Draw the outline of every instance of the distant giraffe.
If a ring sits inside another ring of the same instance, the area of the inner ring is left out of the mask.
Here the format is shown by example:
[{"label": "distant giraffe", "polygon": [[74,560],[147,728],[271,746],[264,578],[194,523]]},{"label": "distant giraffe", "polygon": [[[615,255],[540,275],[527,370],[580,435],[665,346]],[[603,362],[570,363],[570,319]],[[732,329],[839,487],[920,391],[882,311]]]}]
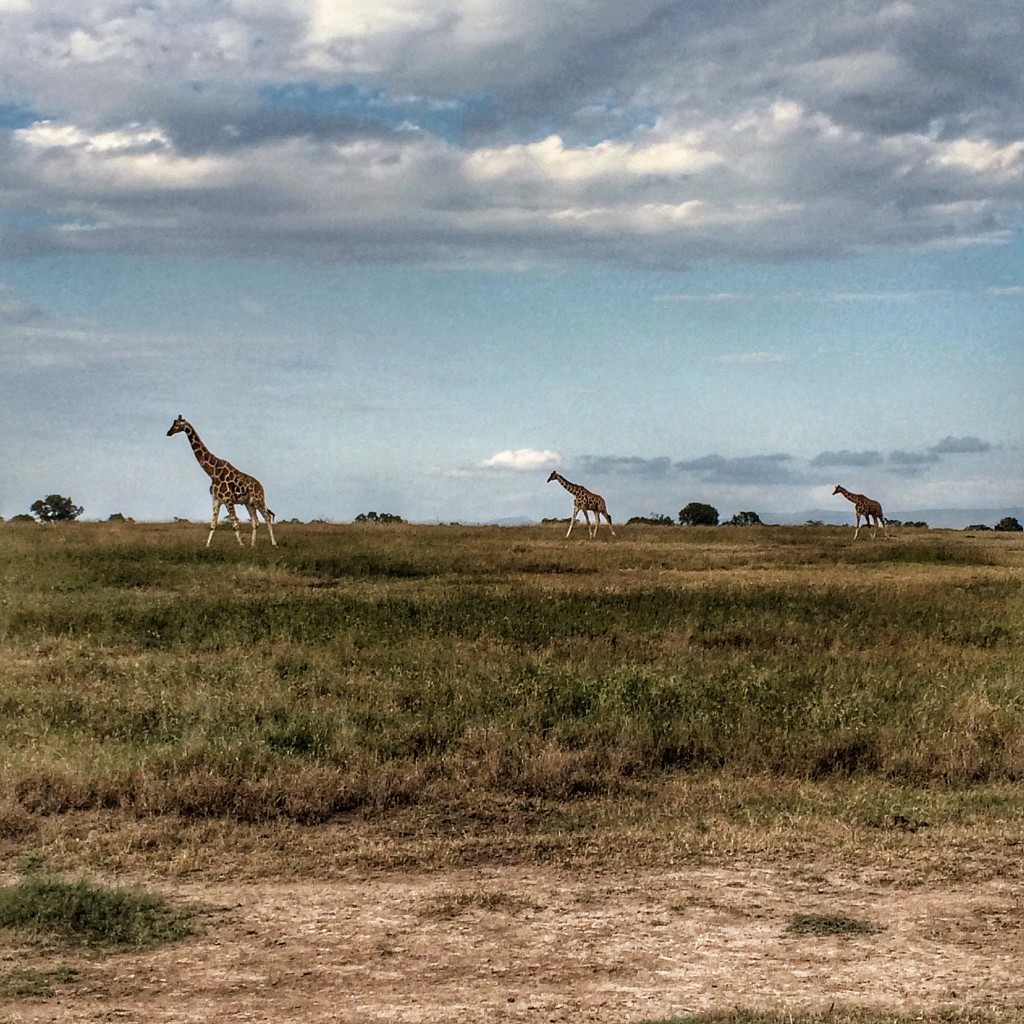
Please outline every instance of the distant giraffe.
[{"label": "distant giraffe", "polygon": [[275,515],[266,505],[264,489],[261,483],[253,477],[241,471],[225,460],[214,456],[204,444],[191,424],[179,415],[167,432],[168,437],[182,431],[186,434],[197,460],[202,468],[211,478],[210,491],[213,503],[211,527],[206,546],[210,545],[222,506],[227,507],[236,538],[241,546],[242,542],[235,505],[244,505],[248,510],[252,525],[251,546],[255,546],[258,521],[257,512],[262,515],[269,529],[272,545],[276,546],[272,523]]},{"label": "distant giraffe", "polygon": [[840,485],[836,485],[832,495],[841,494],[855,505],[855,521],[856,525],[854,539],[858,537],[861,515],[865,520],[865,525],[871,526],[874,519],[874,532],[872,536],[876,536],[878,527],[880,524],[885,532],[886,522],[880,503],[863,495],[850,492]]},{"label": "distant giraffe", "polygon": [[[570,482],[556,471],[552,471],[547,482],[557,480],[574,498],[573,513],[566,536],[568,538],[577,520],[578,513],[582,511],[588,527],[588,533],[591,538],[596,537],[601,524],[601,516],[604,516],[613,536],[615,536],[611,518],[607,510],[605,499],[581,485]],[[593,510],[595,519],[592,527],[589,514]]]}]

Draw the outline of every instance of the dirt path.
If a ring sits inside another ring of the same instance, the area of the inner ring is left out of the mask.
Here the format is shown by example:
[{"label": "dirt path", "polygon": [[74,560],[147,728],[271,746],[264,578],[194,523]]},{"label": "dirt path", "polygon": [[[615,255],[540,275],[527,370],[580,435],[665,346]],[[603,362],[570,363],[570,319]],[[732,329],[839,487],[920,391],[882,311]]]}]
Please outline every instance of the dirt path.
[{"label": "dirt path", "polygon": [[[505,867],[437,875],[394,875],[348,881],[178,886],[167,893],[219,906],[197,939],[155,952],[93,960],[67,957],[81,972],[50,999],[8,1002],[0,1008],[0,1021],[123,1022],[248,1021],[300,1022],[410,1022],[581,1021],[619,1024],[711,1009],[859,1006],[896,1010],[973,1006],[1024,1006],[1024,936],[1021,886],[1001,880],[902,890],[890,880],[850,868],[847,873],[781,872],[736,868],[580,876],[539,868]],[[795,913],[844,914],[882,927],[874,934],[839,937],[795,935],[786,928]]]}]

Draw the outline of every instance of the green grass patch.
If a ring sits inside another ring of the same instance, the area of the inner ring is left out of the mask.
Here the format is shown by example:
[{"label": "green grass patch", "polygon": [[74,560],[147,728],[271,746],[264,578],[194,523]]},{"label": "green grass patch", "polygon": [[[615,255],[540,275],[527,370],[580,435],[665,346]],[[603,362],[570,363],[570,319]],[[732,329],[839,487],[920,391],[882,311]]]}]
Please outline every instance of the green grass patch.
[{"label": "green grass patch", "polygon": [[0,971],[0,999],[15,999],[48,998],[55,995],[57,985],[64,985],[76,980],[79,974],[76,968],[60,967],[50,971],[31,968],[18,968],[7,971]]},{"label": "green grass patch", "polygon": [[792,934],[822,936],[846,936],[875,934],[883,929],[868,921],[837,913],[825,914],[800,913],[793,916],[786,929]]},{"label": "green grass patch", "polygon": [[82,880],[71,882],[42,877],[32,877],[0,889],[0,927],[32,942],[59,940],[69,944],[112,950],[135,948],[148,948],[182,939],[192,933],[189,914],[173,907],[160,897],[135,890],[112,888]]}]

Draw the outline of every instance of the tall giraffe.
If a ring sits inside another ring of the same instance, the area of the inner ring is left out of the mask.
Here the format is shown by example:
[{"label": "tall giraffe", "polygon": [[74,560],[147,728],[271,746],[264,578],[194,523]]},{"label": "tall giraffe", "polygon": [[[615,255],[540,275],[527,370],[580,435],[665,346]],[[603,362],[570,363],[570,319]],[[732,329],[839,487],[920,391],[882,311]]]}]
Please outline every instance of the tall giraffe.
[{"label": "tall giraffe", "polygon": [[213,504],[211,527],[206,546],[210,546],[222,506],[226,505],[238,544],[242,545],[238,518],[235,509],[236,504],[245,506],[249,513],[252,525],[251,546],[255,546],[258,521],[257,512],[261,514],[269,529],[272,545],[276,546],[273,530],[274,513],[267,508],[263,486],[257,479],[239,470],[227,461],[212,454],[202,441],[193,427],[179,414],[168,432],[167,437],[182,431],[186,434],[197,460],[202,468],[211,478],[210,492]]},{"label": "tall giraffe", "polygon": [[865,520],[865,525],[871,526],[874,519],[874,529],[873,538],[877,533],[877,529],[880,524],[885,532],[886,524],[881,504],[877,501],[869,498],[864,495],[850,492],[840,485],[836,485],[832,495],[841,494],[855,505],[855,521],[856,525],[854,539],[858,537],[861,515]]},{"label": "tall giraffe", "polygon": [[[556,471],[552,471],[547,482],[557,480],[574,498],[573,513],[566,536],[568,538],[577,520],[578,513],[582,511],[587,524],[589,537],[593,539],[598,533],[601,523],[601,516],[604,516],[613,536],[615,536],[611,518],[607,510],[605,499],[581,485],[570,482]],[[591,527],[590,514],[593,510],[595,519]]]}]

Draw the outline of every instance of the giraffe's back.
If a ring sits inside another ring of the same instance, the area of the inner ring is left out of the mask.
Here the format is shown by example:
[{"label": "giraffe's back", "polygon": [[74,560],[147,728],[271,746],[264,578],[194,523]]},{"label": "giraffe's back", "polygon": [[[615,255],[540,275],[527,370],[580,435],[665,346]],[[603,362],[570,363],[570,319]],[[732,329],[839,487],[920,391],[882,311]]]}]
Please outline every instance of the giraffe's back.
[{"label": "giraffe's back", "polygon": [[604,498],[597,494],[588,490],[584,490],[577,496],[576,501],[578,508],[590,511],[606,511],[606,503]]}]

